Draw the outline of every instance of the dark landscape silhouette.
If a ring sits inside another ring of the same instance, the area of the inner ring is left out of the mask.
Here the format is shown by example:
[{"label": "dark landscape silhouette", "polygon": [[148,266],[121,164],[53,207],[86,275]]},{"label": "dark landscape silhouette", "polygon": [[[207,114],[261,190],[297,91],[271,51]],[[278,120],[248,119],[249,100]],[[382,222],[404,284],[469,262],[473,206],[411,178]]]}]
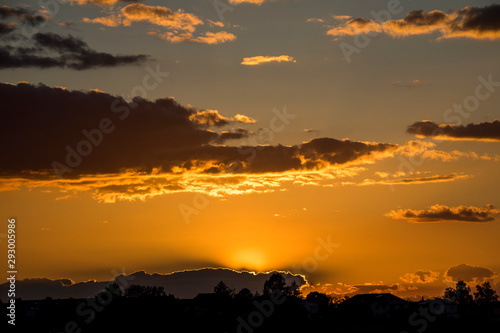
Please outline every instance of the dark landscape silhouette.
[{"label": "dark landscape silhouette", "polygon": [[[264,283],[261,291],[253,292],[247,288],[233,290],[223,281],[218,282],[210,293],[199,293],[195,298],[181,299],[166,293],[164,287],[132,284],[123,289],[118,282],[111,282],[92,298],[55,299],[48,297],[41,300],[16,300],[16,327],[24,332],[146,332],[150,331],[187,332],[350,332],[498,332],[500,328],[500,301],[488,281],[475,286],[474,290],[463,281],[459,281],[454,288],[447,288],[442,297],[414,302],[386,293],[358,294],[352,297],[334,297],[316,291],[303,296],[296,281],[287,284],[284,274],[275,272]],[[8,305],[2,302],[2,316],[8,315]]]}]

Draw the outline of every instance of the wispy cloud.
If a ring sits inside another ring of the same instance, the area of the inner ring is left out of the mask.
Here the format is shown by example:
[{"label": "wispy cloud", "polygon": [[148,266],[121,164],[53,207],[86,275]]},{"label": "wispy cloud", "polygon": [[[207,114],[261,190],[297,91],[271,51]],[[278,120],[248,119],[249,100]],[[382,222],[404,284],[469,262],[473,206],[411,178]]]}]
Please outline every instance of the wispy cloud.
[{"label": "wispy cloud", "polygon": [[420,138],[430,137],[442,140],[459,140],[482,141],[500,141],[500,120],[495,120],[491,122],[473,123],[465,125],[457,125],[445,124],[439,125],[431,121],[426,120],[424,121],[416,122],[408,127],[407,133],[412,134]]},{"label": "wispy cloud", "polygon": [[[237,5],[242,4],[248,4],[259,5],[263,4],[266,0],[230,0],[228,1],[230,2],[228,3]],[[270,0],[267,0],[268,1]]]},{"label": "wispy cloud", "polygon": [[483,207],[466,206],[450,207],[443,205],[435,205],[426,210],[414,210],[410,209],[400,210],[393,210],[385,215],[394,219],[402,219],[417,223],[438,222],[446,222],[450,221],[455,222],[462,222],[481,223],[495,221],[494,215],[500,214],[500,210],[490,205]]},{"label": "wispy cloud", "polygon": [[277,63],[286,62],[290,62],[295,63],[296,61],[293,57],[286,55],[281,55],[279,56],[263,56],[245,57],[241,63],[243,65],[247,65],[251,66],[260,65],[266,63],[279,62]]},{"label": "wispy cloud", "polygon": [[[219,44],[235,40],[237,37],[232,33],[225,31],[221,31],[215,32],[211,31],[207,31],[195,34],[199,26],[203,26],[205,23],[202,19],[195,15],[181,10],[174,11],[169,8],[160,6],[151,6],[138,3],[134,3],[126,6],[108,16],[95,18],[83,18],[83,22],[88,23],[100,24],[111,27],[124,26],[129,26],[136,22],[140,22],[149,23],[160,30],[150,32],[149,35],[155,36],[160,39],[175,43],[190,42],[208,44]],[[224,23],[207,20],[208,25],[212,27],[224,27]],[[161,30],[159,29],[166,29],[167,31]]]},{"label": "wispy cloud", "polygon": [[466,179],[470,177],[469,175],[464,175],[453,174],[449,175],[436,175],[424,177],[399,178],[401,177],[391,179],[387,178],[380,180],[366,179],[362,182],[358,184],[358,186],[377,185],[410,185],[430,183],[435,183],[450,182],[462,179]]},{"label": "wispy cloud", "polygon": [[424,284],[431,283],[435,281],[436,281],[440,274],[439,272],[436,272],[428,270],[419,270],[414,273],[408,273],[404,275],[404,276],[400,278],[404,282],[413,284],[414,283]]},{"label": "wispy cloud", "polygon": [[91,49],[84,41],[79,38],[70,35],[64,36],[53,33],[43,33],[39,32],[31,36],[30,39],[24,39],[19,43],[14,43],[15,46],[9,45],[0,46],[0,68],[53,68],[57,67],[62,68],[68,68],[78,70],[84,70],[96,68],[124,66],[125,65],[135,65],[143,63],[149,56],[143,55],[115,55]]},{"label": "wispy cloud", "polygon": [[107,6],[111,6],[115,5],[119,3],[120,3],[143,2],[147,0],[70,0],[68,1],[72,4],[83,5],[88,5]]},{"label": "wispy cloud", "polygon": [[310,18],[305,22],[311,23],[309,22],[318,23],[324,23],[324,20],[319,18]]},{"label": "wispy cloud", "polygon": [[419,79],[416,79],[409,82],[399,81],[399,80],[392,83],[392,84],[395,87],[410,88],[415,88],[423,86],[429,86],[430,84],[430,82],[418,80]]},{"label": "wispy cloud", "polygon": [[333,27],[326,34],[338,37],[339,36],[354,35],[374,33],[383,33],[393,37],[404,37],[434,33],[438,33],[441,39],[462,37],[481,40],[488,39],[492,40],[500,38],[500,5],[495,4],[485,7],[468,7],[448,13],[437,10],[426,12],[419,10],[412,11],[403,19],[380,22],[364,18],[357,18]]}]

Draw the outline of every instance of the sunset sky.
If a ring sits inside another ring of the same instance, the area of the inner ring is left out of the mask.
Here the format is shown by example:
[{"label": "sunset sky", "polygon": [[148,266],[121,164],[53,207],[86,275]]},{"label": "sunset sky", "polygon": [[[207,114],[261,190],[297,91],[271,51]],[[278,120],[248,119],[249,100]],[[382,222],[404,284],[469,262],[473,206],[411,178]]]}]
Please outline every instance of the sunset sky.
[{"label": "sunset sky", "polygon": [[[317,0],[181,0],[165,1],[71,0],[17,1],[3,0],[0,7],[0,153],[0,207],[4,217],[17,219],[18,278],[70,279],[76,282],[113,279],[113,272],[167,273],[208,267],[261,272],[279,270],[304,275],[308,282],[303,291],[318,290],[336,295],[378,291],[406,297],[437,296],[460,279],[473,285],[488,280],[500,292],[499,192],[500,180],[500,5],[490,1],[365,0],[347,1]],[[6,223],[0,238],[5,249]]]}]

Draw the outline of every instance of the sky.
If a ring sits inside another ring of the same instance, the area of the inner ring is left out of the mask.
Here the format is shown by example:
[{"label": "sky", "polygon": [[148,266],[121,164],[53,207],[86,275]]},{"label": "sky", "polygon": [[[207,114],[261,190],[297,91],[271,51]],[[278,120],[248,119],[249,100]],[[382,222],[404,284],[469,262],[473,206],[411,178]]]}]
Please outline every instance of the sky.
[{"label": "sky", "polygon": [[[154,1],[82,0],[2,1],[0,8],[0,75],[1,121],[0,207],[5,219],[17,219],[18,278],[36,278],[108,281],[116,271],[131,274],[138,271],[161,274],[208,267],[263,272],[278,270],[305,276],[304,293],[315,290],[335,295],[369,292],[390,292],[403,297],[437,296],[460,279],[474,285],[488,281],[500,292],[499,232],[500,94],[500,5],[490,1],[442,1],[210,0]],[[1,247],[6,249],[6,226],[0,233]]]}]

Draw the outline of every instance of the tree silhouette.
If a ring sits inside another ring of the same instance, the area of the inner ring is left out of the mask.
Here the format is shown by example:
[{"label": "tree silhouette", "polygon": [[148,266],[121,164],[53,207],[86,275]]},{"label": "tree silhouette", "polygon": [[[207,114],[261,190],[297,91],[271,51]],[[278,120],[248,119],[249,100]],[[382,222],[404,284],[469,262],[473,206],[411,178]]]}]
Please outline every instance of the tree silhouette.
[{"label": "tree silhouette", "polygon": [[158,297],[165,296],[166,294],[164,290],[164,287],[160,286],[145,286],[133,284],[126,289],[124,293],[126,297]]},{"label": "tree silhouette", "polygon": [[252,299],[253,297],[253,295],[251,291],[247,288],[243,288],[235,295],[235,299],[243,301],[248,301]]},{"label": "tree silhouette", "polygon": [[325,294],[314,291],[314,292],[309,293],[306,298],[306,300],[317,304],[320,306],[327,307],[332,303],[332,299]]},{"label": "tree silhouette", "polygon": [[282,274],[278,273],[273,273],[269,279],[265,281],[264,286],[263,293],[264,295],[268,295],[272,293],[273,291],[278,290],[285,294],[285,295],[289,295],[290,291],[290,287],[286,287],[286,283],[285,279]]},{"label": "tree silhouette", "polygon": [[471,289],[466,284],[464,281],[459,281],[456,283],[456,287],[455,289],[450,287],[445,289],[444,295],[444,299],[454,302],[458,304],[470,304],[472,301]]},{"label": "tree silhouette", "polygon": [[214,288],[214,293],[218,295],[232,296],[234,294],[234,290],[230,289],[223,281],[220,281]]},{"label": "tree silhouette", "polygon": [[295,280],[294,280],[291,285],[290,288],[290,292],[291,296],[300,297],[302,293],[301,294],[300,288],[297,284]]},{"label": "tree silhouette", "polygon": [[478,291],[474,293],[474,300],[479,304],[484,304],[494,302],[498,300],[498,295],[496,295],[496,291],[491,287],[490,282],[485,282],[481,285],[476,285],[476,290]]}]

